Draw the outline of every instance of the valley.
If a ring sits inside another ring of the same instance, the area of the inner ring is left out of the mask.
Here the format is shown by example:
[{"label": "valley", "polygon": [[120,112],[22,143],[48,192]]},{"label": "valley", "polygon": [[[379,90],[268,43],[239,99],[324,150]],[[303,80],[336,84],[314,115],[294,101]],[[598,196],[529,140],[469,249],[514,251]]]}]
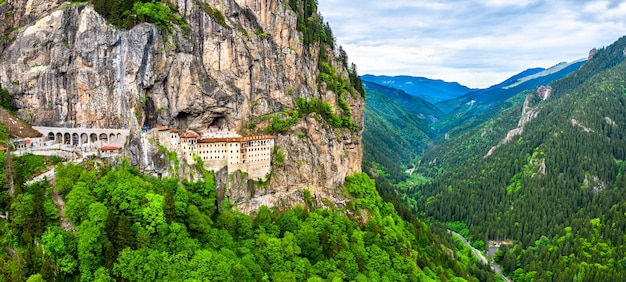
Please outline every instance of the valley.
[{"label": "valley", "polygon": [[[376,172],[375,179],[380,182],[389,181],[385,188],[398,194],[416,213],[450,225],[460,223],[475,247],[489,253],[487,242],[494,240],[510,240],[514,244],[502,246],[497,252],[490,254],[506,276],[515,281],[549,280],[618,281],[626,274],[625,240],[624,233],[625,191],[622,162],[626,146],[623,129],[626,122],[626,85],[623,80],[626,70],[626,38],[620,38],[614,44],[590,53],[589,59],[560,64],[548,69],[531,69],[487,89],[474,89],[453,99],[433,104],[443,113],[437,120],[422,118],[418,120],[427,143],[416,143],[386,150],[397,151],[413,148],[408,161],[391,162],[372,153],[366,154],[364,160],[366,171]],[[387,123],[387,131],[401,135],[402,128],[413,125],[410,119],[380,121],[371,125],[366,114],[366,136],[369,127]],[[386,96],[393,100],[402,86],[385,84],[393,90],[385,91],[381,88],[367,87],[366,97]],[[393,103],[419,118],[419,111],[403,106],[407,103],[397,99]],[[392,172],[414,167],[410,176]],[[366,103],[372,112],[377,113],[378,103]],[[424,112],[433,112],[429,107],[421,106]]]},{"label": "valley", "polygon": [[[173,0],[6,1],[0,1],[0,211],[0,281],[593,281],[625,281],[626,266],[626,37],[547,68],[533,66],[489,87],[477,88],[443,80],[403,75],[360,75],[346,52],[359,38],[351,37],[345,50],[313,0]],[[480,75],[477,62],[501,58],[499,53],[542,42],[511,43],[505,36],[485,45],[482,37],[466,39],[462,44],[440,44],[430,51],[414,40],[405,61],[458,63],[474,77]],[[390,64],[398,49],[382,52],[371,46],[386,42],[372,40],[356,49],[358,55],[375,49],[381,52],[370,58]],[[454,55],[450,46],[478,49],[497,46],[491,53]],[[446,30],[447,41],[462,36],[467,30]],[[382,22],[372,20],[366,31],[384,29]],[[440,2],[434,5],[413,4],[421,9],[447,8]],[[363,9],[340,17],[346,21],[365,13]],[[510,8],[497,5],[497,12],[511,15]],[[498,72],[512,71],[501,61]],[[505,60],[525,60],[526,53]],[[536,22],[515,23],[521,28]],[[385,30],[390,37],[399,30]]]},{"label": "valley", "polygon": [[[472,257],[470,248],[457,242],[442,227],[416,214],[363,170],[363,155],[386,156],[389,163],[412,163],[438,133],[428,125],[444,116],[432,103],[397,92],[394,97],[379,96],[379,106],[394,100],[421,113],[412,115],[397,104],[379,116],[365,108],[365,87],[378,88],[375,84],[364,84],[317,8],[317,1],[166,0],[12,1],[0,1],[0,105],[3,109],[0,121],[0,180],[0,281],[497,281],[498,277],[488,266]],[[397,133],[391,126],[373,134],[363,132],[365,114],[386,126],[388,118],[417,124]],[[377,153],[363,139],[374,140],[379,136],[388,136],[387,142],[410,148]]]}]

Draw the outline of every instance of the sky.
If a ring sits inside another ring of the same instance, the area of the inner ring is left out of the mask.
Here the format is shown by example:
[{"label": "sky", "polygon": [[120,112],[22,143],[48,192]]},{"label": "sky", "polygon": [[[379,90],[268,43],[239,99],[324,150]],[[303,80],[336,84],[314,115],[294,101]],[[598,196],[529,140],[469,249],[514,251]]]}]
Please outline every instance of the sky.
[{"label": "sky", "polygon": [[547,68],[562,62],[570,62],[587,57],[591,49],[607,46],[626,34],[626,1],[520,0],[392,0],[318,0],[318,8],[325,21],[330,24],[337,43],[347,52],[349,61],[355,63],[359,74],[419,76],[451,82],[455,81],[472,88],[484,88],[501,82],[513,75],[530,68],[542,67]]}]

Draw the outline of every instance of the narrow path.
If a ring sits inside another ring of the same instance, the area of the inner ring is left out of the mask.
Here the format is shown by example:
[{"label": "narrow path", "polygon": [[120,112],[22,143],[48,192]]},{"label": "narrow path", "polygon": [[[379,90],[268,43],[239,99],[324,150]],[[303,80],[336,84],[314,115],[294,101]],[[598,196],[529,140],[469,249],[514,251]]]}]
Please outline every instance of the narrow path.
[{"label": "narrow path", "polygon": [[[65,208],[65,203],[61,196],[56,188],[52,190],[53,201],[57,207],[57,209],[59,216],[59,223],[62,228],[66,231],[71,231],[75,233],[76,231],[69,220],[66,219],[64,214]],[[37,182],[46,180],[47,181],[53,183],[55,176],[55,167],[52,167],[51,169],[41,174],[26,182],[27,185]],[[64,162],[66,164],[70,162],[78,163],[81,162],[81,159]]]},{"label": "narrow path", "polygon": [[53,200],[55,204],[57,207],[59,215],[59,223],[64,230],[67,231],[71,231],[75,233],[76,231],[70,221],[65,218],[65,213],[64,215],[65,207],[65,203],[62,198],[59,194],[57,189],[53,189]]},{"label": "narrow path", "polygon": [[28,185],[45,180],[50,181],[51,181],[54,179],[55,171],[55,167],[52,167],[51,169],[25,182],[25,185]]}]

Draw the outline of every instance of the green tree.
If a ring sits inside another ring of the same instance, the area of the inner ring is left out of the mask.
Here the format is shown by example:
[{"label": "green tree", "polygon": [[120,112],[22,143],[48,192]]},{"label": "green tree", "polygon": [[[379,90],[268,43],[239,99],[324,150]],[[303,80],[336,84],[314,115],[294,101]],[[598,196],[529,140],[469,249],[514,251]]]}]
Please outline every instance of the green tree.
[{"label": "green tree", "polygon": [[163,196],[151,193],[147,193],[145,196],[147,201],[147,203],[143,205],[142,211],[143,215],[143,220],[145,225],[145,229],[151,234],[156,231],[156,227],[160,225],[165,223],[165,217],[163,209],[164,205],[164,198]]},{"label": "green tree", "polygon": [[96,198],[91,194],[93,193],[89,190],[84,182],[78,182],[67,196],[66,205],[66,214],[72,221],[75,225],[79,225],[83,220],[87,218],[89,212],[90,206],[96,202]]},{"label": "green tree", "polygon": [[174,195],[175,195],[173,189],[169,188],[165,188],[164,203],[164,215],[167,223],[169,224],[174,221],[176,221],[176,207]]},{"label": "green tree", "polygon": [[43,247],[46,253],[52,261],[56,264],[57,270],[61,276],[71,275],[78,269],[77,250],[77,241],[72,232],[63,230],[57,227],[47,230],[42,236]]},{"label": "green tree", "polygon": [[81,280],[93,280],[95,271],[104,265],[103,255],[105,246],[108,242],[106,235],[105,229],[107,214],[107,208],[101,203],[97,202],[89,205],[89,213],[87,219],[83,220],[78,229],[80,231],[78,234],[78,249],[79,269],[81,273]]}]

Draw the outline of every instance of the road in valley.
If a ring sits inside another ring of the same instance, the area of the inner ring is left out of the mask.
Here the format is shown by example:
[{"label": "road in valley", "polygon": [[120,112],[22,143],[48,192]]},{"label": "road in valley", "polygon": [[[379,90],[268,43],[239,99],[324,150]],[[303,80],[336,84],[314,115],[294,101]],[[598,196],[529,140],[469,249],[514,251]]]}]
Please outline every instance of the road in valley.
[{"label": "road in valley", "polygon": [[482,262],[482,263],[487,265],[489,264],[488,261],[481,252],[472,246],[470,244],[463,236],[451,230],[448,230],[452,235],[458,238],[466,245],[471,248],[471,249],[475,256],[479,258]]},{"label": "road in valley", "polygon": [[498,246],[489,246],[487,255],[488,253],[489,260],[477,249],[470,245],[470,243],[461,235],[451,230],[448,230],[452,235],[460,239],[466,246],[470,247],[475,256],[479,258],[484,264],[488,264],[503,280],[509,282],[513,281],[507,277],[503,275],[501,269],[499,265],[493,261],[493,256],[499,248]]}]

